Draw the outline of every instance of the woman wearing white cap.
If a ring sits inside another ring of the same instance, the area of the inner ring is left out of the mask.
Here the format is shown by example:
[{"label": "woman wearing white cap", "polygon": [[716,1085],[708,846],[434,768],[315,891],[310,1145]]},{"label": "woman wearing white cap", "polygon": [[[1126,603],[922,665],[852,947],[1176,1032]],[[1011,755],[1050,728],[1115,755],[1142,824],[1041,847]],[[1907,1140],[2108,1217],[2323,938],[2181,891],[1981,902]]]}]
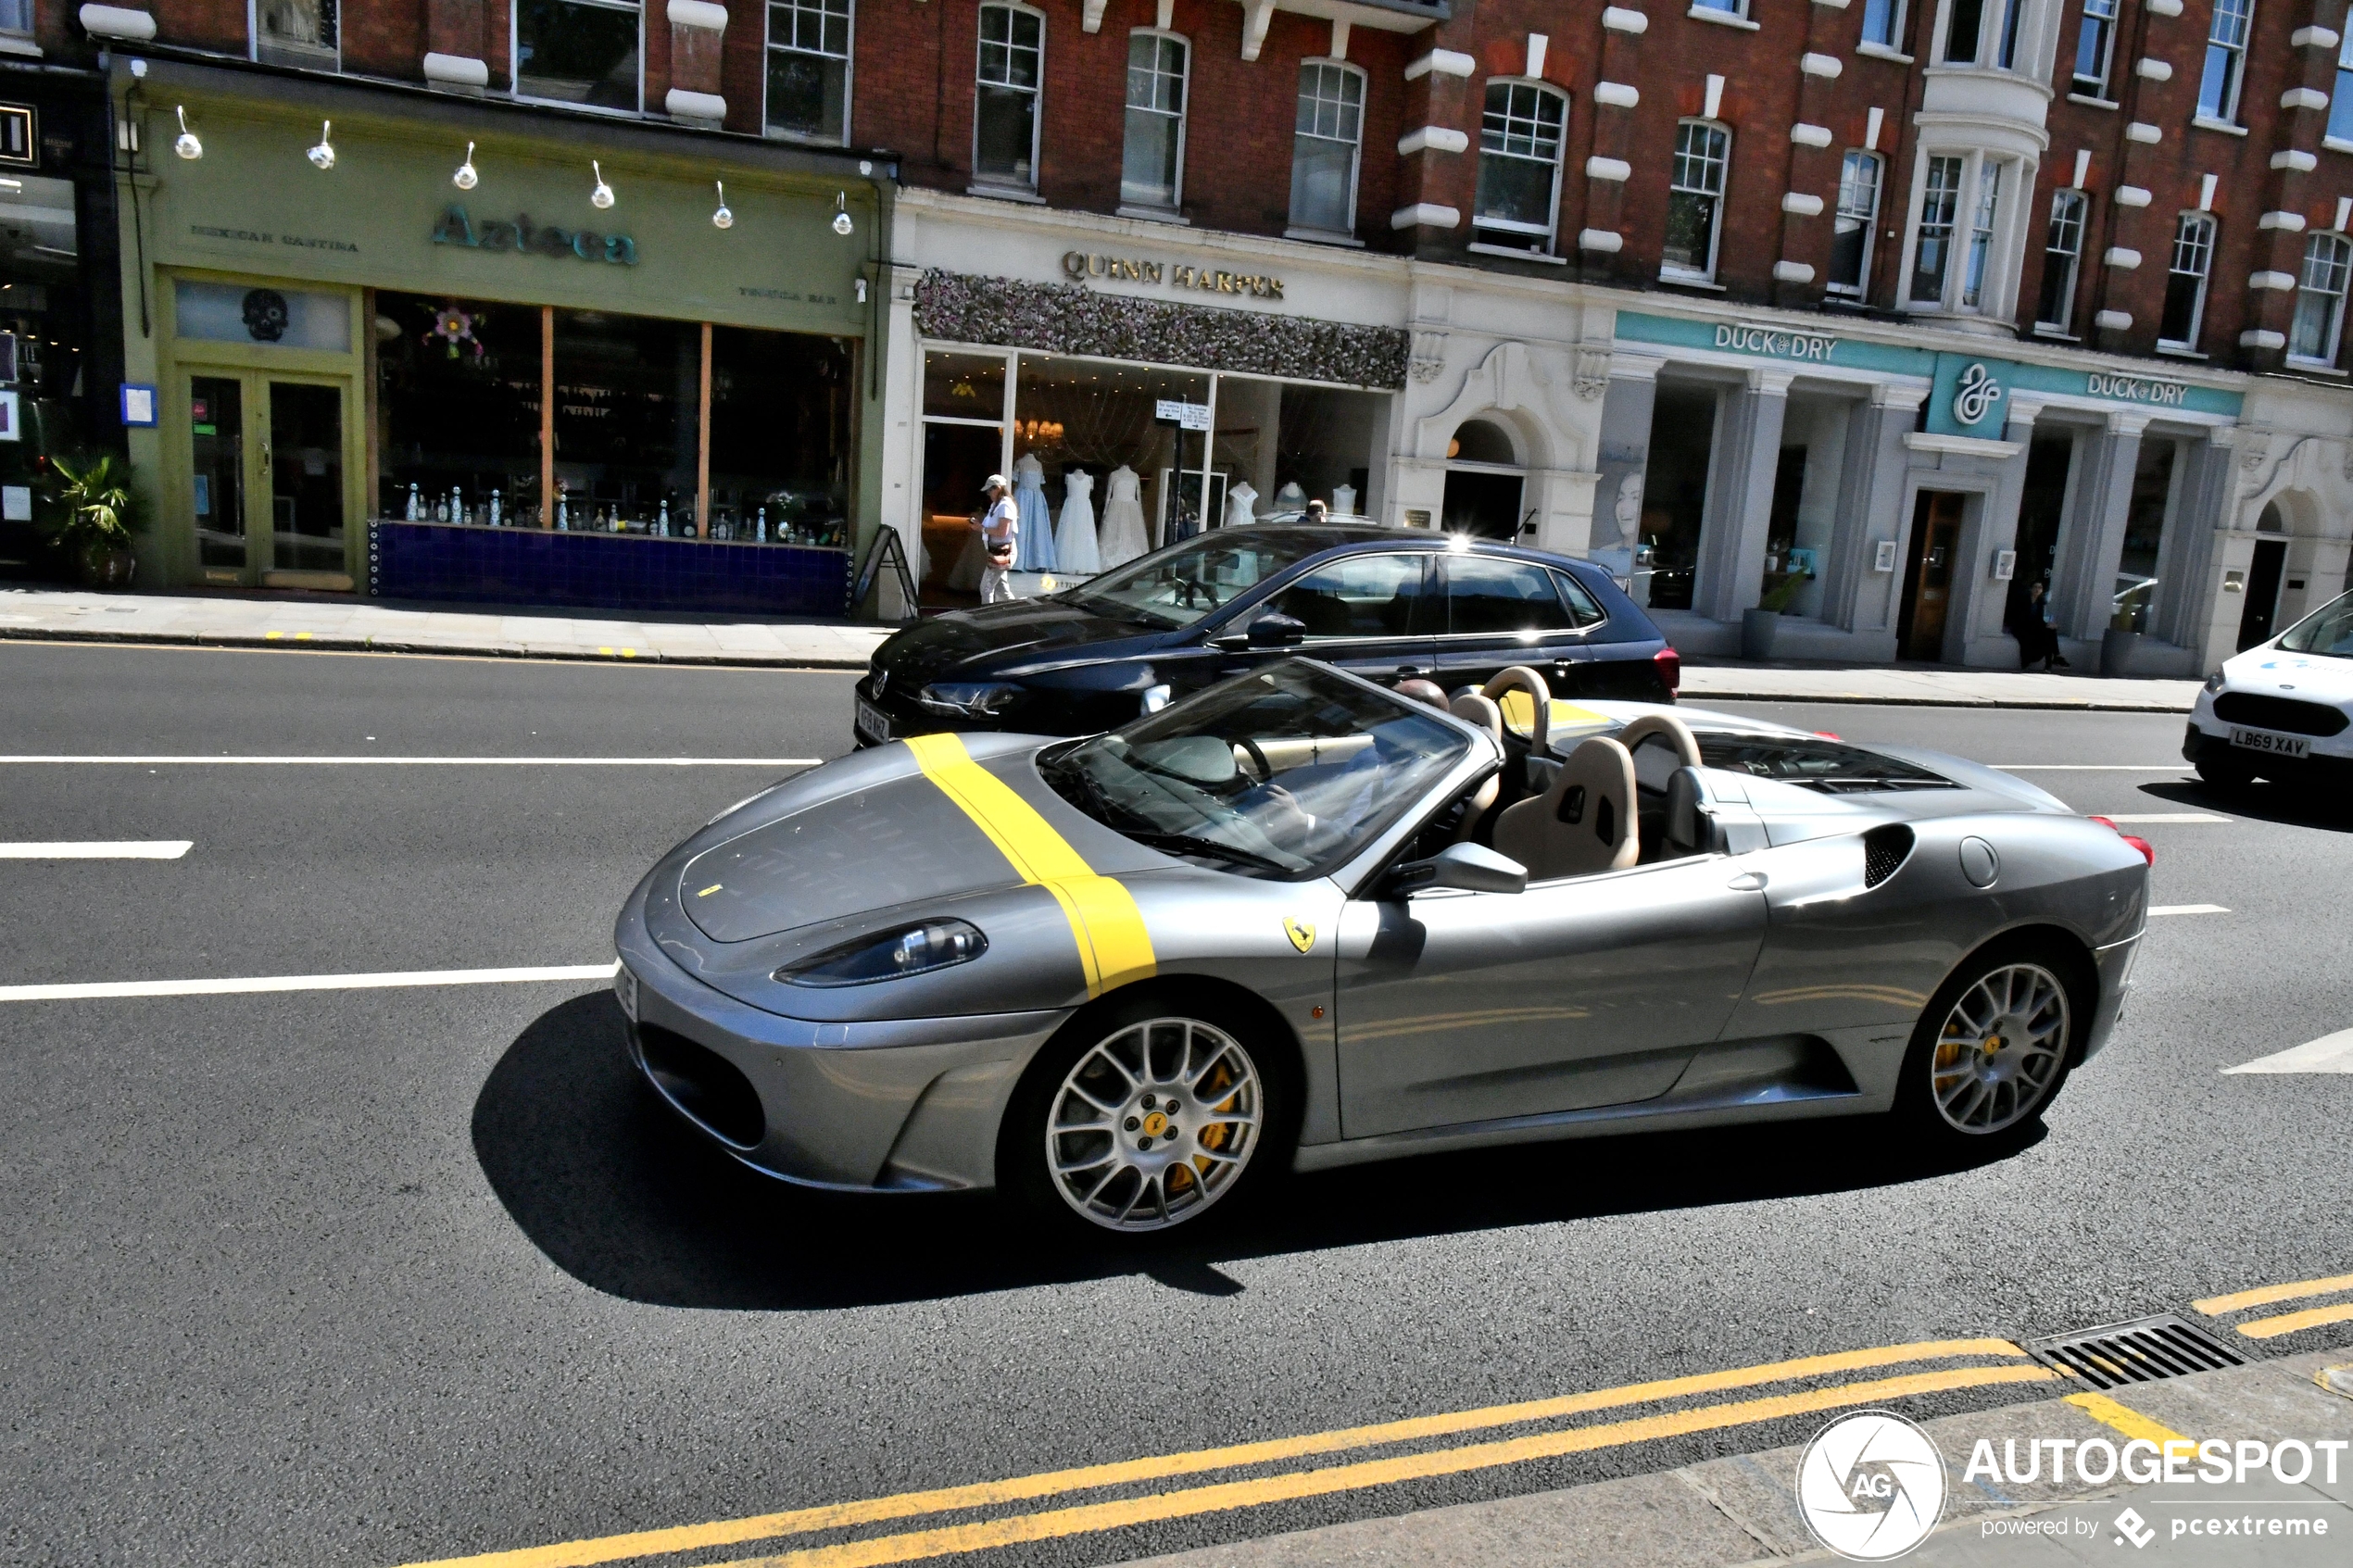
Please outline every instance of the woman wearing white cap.
[{"label": "woman wearing white cap", "polygon": [[987,510],[974,521],[981,533],[986,560],[981,575],[980,591],[983,605],[1013,599],[1008,575],[1013,562],[1020,530],[1019,508],[1007,493],[1007,483],[1001,474],[990,474],[983,486],[988,501]]}]

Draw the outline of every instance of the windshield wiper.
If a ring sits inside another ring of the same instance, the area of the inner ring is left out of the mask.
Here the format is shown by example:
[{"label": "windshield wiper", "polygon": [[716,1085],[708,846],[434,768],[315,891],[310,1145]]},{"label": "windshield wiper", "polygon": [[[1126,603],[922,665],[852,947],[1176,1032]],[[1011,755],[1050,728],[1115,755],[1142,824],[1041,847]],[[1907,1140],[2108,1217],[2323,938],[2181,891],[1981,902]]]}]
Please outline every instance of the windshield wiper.
[{"label": "windshield wiper", "polygon": [[1162,831],[1138,831],[1122,829],[1124,835],[1147,847],[1176,853],[1200,854],[1289,875],[1296,869],[1255,853],[1207,838]]}]

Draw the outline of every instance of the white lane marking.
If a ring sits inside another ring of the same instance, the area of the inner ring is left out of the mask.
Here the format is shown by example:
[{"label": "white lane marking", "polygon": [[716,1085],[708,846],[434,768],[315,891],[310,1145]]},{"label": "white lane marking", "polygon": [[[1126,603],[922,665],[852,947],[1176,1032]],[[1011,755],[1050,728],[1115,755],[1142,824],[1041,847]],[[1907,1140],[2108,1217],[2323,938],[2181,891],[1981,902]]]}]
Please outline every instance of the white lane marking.
[{"label": "white lane marking", "polygon": [[2158,765],[2019,764],[1994,764],[1999,771],[2045,771],[2168,772],[2189,771],[2187,765],[2182,762]]},{"label": "white lane marking", "polygon": [[2353,1029],[2347,1029],[2261,1059],[2221,1070],[2227,1074],[2324,1073],[2353,1073]]},{"label": "white lane marking", "polygon": [[2233,912],[2226,907],[2208,903],[2164,906],[2152,906],[2145,911],[2149,917],[2158,917],[2202,914],[2217,914]]},{"label": "white lane marking", "polygon": [[486,985],[560,981],[610,980],[618,971],[618,960],[602,964],[263,977],[0,985],[0,1001],[38,1001]]},{"label": "white lane marking", "polygon": [[514,766],[654,767],[728,767],[796,768],[819,766],[823,759],[801,758],[661,758],[378,756],[121,755],[95,754],[88,755],[0,755],[0,764],[136,765]]},{"label": "white lane marking", "polygon": [[0,843],[0,859],[117,859],[171,860],[184,857],[193,847],[193,841],[75,841]]},{"label": "white lane marking", "polygon": [[2117,813],[2104,812],[2098,814],[2118,824],[2183,823],[2232,823],[2235,819],[2218,814],[2196,812]]}]

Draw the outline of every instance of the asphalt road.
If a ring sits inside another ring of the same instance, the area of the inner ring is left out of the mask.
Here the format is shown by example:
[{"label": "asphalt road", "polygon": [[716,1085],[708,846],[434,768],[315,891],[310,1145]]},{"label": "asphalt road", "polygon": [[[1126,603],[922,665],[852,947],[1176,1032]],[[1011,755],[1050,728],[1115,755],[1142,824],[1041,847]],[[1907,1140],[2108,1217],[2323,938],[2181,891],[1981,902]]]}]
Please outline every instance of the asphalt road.
[{"label": "asphalt road", "polygon": [[[2174,1308],[2218,1292],[2353,1269],[2353,1075],[2221,1076],[2218,1070],[2353,1025],[2341,911],[2353,874],[2353,823],[2263,793],[2221,803],[2183,779],[2171,717],[1740,706],[1858,739],[1931,745],[1994,763],[2108,769],[2027,775],[2086,811],[2225,813],[2229,823],[2155,824],[2157,901],[2230,909],[2154,922],[2125,1025],[2057,1102],[2040,1143],[1977,1167],[1928,1167],[1854,1124],[1788,1135],[1641,1136],[1397,1164],[1292,1183],[1274,1209],[1166,1255],[1048,1253],[986,1198],[850,1198],[790,1191],[743,1174],[658,1113],[624,1069],[616,1009],[598,983],[1,1003],[0,1562],[49,1564],[393,1564],[763,1512],[1512,1401],[1847,1348],[1985,1334],[2019,1338]],[[0,840],[193,839],[180,860],[0,860],[0,985],[604,962],[619,901],[661,849],[774,774],[764,767],[70,764],[0,762]],[[281,653],[0,645],[0,752],[27,755],[825,758],[848,748],[849,676]],[[1792,1420],[980,1552],[958,1562],[1092,1564],[1336,1520],[1573,1483],[1798,1440],[1813,1423]],[[1940,1414],[2020,1397],[1998,1387],[1908,1399],[1907,1411]],[[2343,1323],[2276,1340],[2283,1351],[2353,1342]],[[731,1556],[715,1546],[657,1561],[694,1565]]]}]

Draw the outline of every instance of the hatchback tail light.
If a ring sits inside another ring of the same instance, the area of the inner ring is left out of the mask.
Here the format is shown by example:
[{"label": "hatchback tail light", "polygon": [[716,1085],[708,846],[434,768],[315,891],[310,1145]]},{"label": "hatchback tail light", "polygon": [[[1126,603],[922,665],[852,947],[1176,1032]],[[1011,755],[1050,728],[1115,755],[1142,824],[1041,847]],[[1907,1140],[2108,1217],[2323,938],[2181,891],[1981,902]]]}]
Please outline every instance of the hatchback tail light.
[{"label": "hatchback tail light", "polygon": [[2117,833],[2123,841],[2142,854],[2147,863],[2153,867],[2155,856],[2153,846],[2143,838],[2125,833],[2109,818],[2095,815],[2086,819],[2099,823]]},{"label": "hatchback tail light", "polygon": [[1680,654],[1670,646],[1665,646],[1654,655],[1654,663],[1667,690],[1671,694],[1679,694],[1680,676]]}]

